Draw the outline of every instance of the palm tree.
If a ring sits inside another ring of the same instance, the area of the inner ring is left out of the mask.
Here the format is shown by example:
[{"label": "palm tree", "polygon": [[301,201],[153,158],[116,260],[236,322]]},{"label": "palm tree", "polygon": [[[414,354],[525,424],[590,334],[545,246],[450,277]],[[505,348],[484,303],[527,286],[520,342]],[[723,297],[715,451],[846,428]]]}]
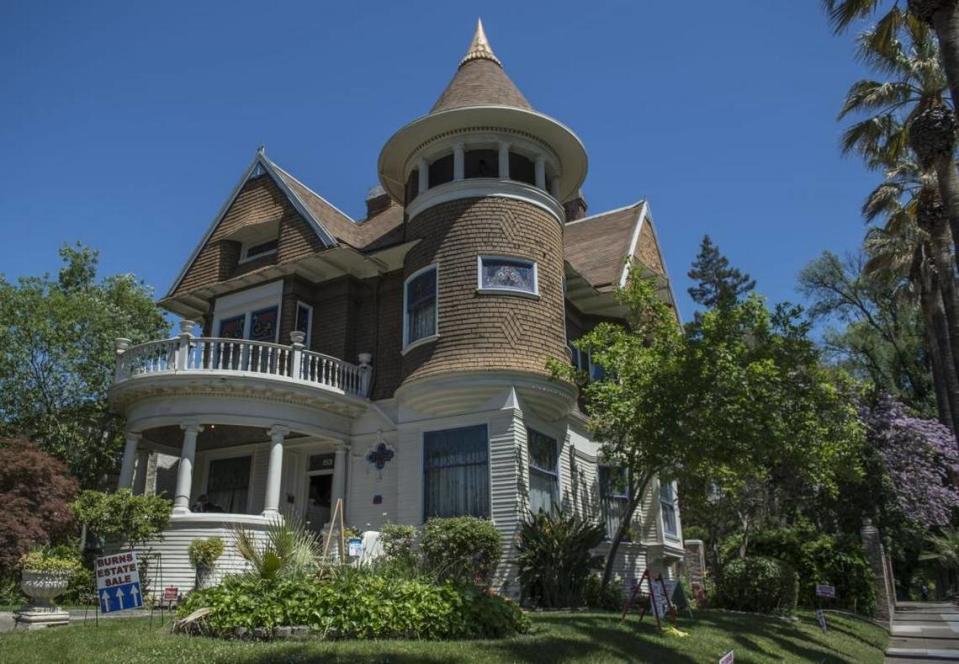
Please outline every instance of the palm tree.
[{"label": "palm tree", "polygon": [[891,4],[886,0],[822,0],[836,32],[842,32],[856,20],[870,16],[880,10],[888,8],[880,18],[872,35],[875,46],[882,51],[889,45],[912,16],[935,31],[941,53],[944,71],[947,78],[954,108],[959,108],[959,3],[955,0],[905,0],[905,11],[898,0]]},{"label": "palm tree", "polygon": [[870,229],[864,245],[869,259],[866,265],[867,277],[889,284],[899,284],[900,295],[918,301],[925,323],[927,344],[940,421],[955,432],[955,425],[959,423],[959,376],[940,281],[941,250],[935,246],[930,233],[930,226],[945,227],[939,214],[939,222],[935,221],[937,195],[934,175],[923,172],[914,162],[906,161],[887,171],[885,180],[871,193],[863,207],[863,213],[869,222],[884,216],[884,226]]}]

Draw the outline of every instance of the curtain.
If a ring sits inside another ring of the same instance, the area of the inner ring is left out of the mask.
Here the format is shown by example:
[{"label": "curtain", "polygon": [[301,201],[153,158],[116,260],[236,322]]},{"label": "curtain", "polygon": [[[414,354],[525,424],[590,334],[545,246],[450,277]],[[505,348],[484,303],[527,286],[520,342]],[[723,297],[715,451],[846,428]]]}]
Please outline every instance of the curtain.
[{"label": "curtain", "polygon": [[541,511],[550,512],[554,507],[558,507],[559,499],[558,454],[557,440],[531,429],[527,429],[527,441],[529,457],[529,509],[534,513]]},{"label": "curtain", "polygon": [[214,460],[210,462],[207,486],[208,511],[235,513],[246,513],[248,496],[251,461],[251,456],[246,456],[227,459]]},{"label": "curtain", "polygon": [[623,521],[628,505],[629,497],[626,470],[620,467],[599,466],[599,472],[600,492],[607,539],[612,539],[615,535]]},{"label": "curtain", "polygon": [[408,335],[407,344],[435,334],[436,296],[436,270],[432,269],[425,272],[408,282],[406,295],[408,323]]},{"label": "curtain", "polygon": [[488,519],[490,512],[488,441],[486,425],[424,433],[424,518],[436,516],[445,517],[469,515]]}]

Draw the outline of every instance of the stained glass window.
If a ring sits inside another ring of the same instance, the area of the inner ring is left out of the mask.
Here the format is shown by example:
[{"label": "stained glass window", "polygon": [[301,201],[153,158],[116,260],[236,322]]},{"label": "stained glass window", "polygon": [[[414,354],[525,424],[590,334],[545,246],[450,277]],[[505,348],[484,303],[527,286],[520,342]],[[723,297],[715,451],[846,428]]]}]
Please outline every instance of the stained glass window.
[{"label": "stained glass window", "polygon": [[308,349],[310,345],[312,314],[312,308],[304,303],[298,303],[296,316],[295,329],[297,331],[303,332],[305,336],[304,343]]},{"label": "stained glass window", "polygon": [[535,294],[537,290],[535,262],[521,259],[490,257],[481,257],[481,275],[480,288],[485,289],[510,290]]},{"label": "stained glass window", "polygon": [[276,341],[278,311],[278,307],[274,306],[252,312],[251,317],[250,334],[249,339],[256,341],[263,341],[272,342]]},{"label": "stained glass window", "polygon": [[431,336],[436,334],[436,268],[430,268],[408,281],[406,285],[406,345],[419,339]]},{"label": "stained glass window", "polygon": [[219,336],[222,338],[241,339],[244,335],[245,315],[242,315],[220,321],[219,330]]}]

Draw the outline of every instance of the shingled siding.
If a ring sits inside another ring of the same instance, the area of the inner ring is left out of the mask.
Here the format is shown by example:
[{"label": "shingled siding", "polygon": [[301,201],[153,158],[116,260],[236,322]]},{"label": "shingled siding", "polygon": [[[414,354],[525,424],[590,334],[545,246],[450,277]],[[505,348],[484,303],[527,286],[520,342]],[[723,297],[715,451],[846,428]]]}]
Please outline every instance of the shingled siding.
[{"label": "shingled siding", "polygon": [[[245,184],[229,209],[199,252],[175,291],[176,295],[189,292],[236,276],[240,272],[267,264],[290,262],[321,250],[325,247],[315,232],[299,214],[267,174],[251,179]],[[277,254],[255,261],[255,265],[239,264],[240,244],[227,239],[242,227],[267,222],[277,222],[279,226],[279,240]]]},{"label": "shingled siding", "polygon": [[[439,266],[439,338],[434,342],[413,349],[405,356],[403,366],[406,380],[441,374],[475,370],[518,370],[550,375],[546,365],[549,358],[565,361],[562,228],[555,218],[536,206],[517,200],[495,197],[459,199],[424,210],[409,222],[408,237],[423,239],[407,256],[404,272],[407,276],[435,261]],[[506,294],[477,294],[477,255],[507,255],[536,260],[538,267],[540,297],[536,299]]]}]

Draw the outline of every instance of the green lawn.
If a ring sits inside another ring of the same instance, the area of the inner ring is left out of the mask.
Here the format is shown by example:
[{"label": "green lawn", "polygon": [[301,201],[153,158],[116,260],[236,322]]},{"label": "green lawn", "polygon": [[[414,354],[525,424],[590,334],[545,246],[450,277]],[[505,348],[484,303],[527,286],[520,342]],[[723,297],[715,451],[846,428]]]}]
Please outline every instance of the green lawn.
[{"label": "green lawn", "polygon": [[641,625],[634,616],[623,625],[615,613],[553,613],[533,615],[533,631],[529,635],[501,641],[451,642],[376,641],[250,643],[173,635],[156,621],[152,627],[147,620],[103,620],[99,628],[80,624],[34,632],[15,632],[0,636],[0,662],[32,663],[69,662],[331,662],[412,664],[416,663],[477,662],[641,662],[672,663],[717,662],[722,653],[735,648],[737,664],[775,662],[882,663],[887,633],[872,623],[844,614],[829,614],[830,633],[822,634],[810,612],[800,612],[801,622],[790,623],[771,617],[714,611],[697,611],[695,620],[682,619],[679,627],[690,634],[684,638],[661,635],[648,617]]}]

